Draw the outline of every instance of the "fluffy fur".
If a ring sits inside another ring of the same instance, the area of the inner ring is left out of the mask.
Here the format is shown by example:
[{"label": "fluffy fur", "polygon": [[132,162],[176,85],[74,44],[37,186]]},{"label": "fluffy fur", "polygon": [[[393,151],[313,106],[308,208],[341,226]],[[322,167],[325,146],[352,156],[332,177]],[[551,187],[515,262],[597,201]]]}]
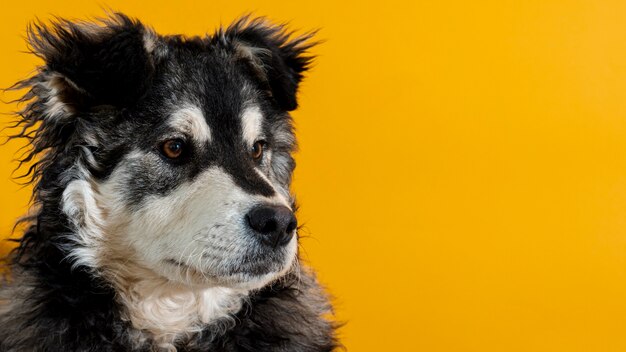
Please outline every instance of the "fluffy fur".
[{"label": "fluffy fur", "polygon": [[[60,21],[48,26],[37,24],[30,27],[28,38],[33,53],[45,60],[34,76],[16,84],[15,89],[25,89],[16,138],[28,138],[31,148],[19,162],[31,165],[26,174],[33,186],[34,213],[21,221],[28,227],[8,260],[8,274],[0,289],[0,351],[331,351],[337,347],[329,303],[310,271],[299,264],[297,257],[297,234],[288,226],[281,244],[261,237],[273,229],[255,229],[248,217],[257,206],[270,206],[288,213],[296,209],[289,187],[294,166],[295,141],[289,112],[297,107],[297,87],[309,65],[310,34],[295,38],[282,27],[269,25],[265,20],[245,18],[206,37],[161,36],[137,21],[118,13],[99,23]],[[168,141],[178,141],[183,147],[181,156],[172,159],[163,151]],[[261,157],[250,157],[261,147]]]}]

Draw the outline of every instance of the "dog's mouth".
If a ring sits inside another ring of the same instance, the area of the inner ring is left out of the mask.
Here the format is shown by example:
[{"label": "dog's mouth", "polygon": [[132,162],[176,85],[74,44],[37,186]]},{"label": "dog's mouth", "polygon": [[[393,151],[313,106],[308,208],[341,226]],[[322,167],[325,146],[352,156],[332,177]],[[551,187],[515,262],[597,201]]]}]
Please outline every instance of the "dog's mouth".
[{"label": "dog's mouth", "polygon": [[272,256],[264,260],[246,261],[241,261],[235,265],[223,267],[219,272],[216,272],[190,264],[171,258],[162,261],[168,266],[175,268],[183,278],[191,279],[198,283],[205,282],[209,282],[226,285],[234,284],[238,285],[246,282],[258,280],[259,278],[271,276],[279,276],[289,268],[293,262],[289,254],[281,254],[282,255]]}]

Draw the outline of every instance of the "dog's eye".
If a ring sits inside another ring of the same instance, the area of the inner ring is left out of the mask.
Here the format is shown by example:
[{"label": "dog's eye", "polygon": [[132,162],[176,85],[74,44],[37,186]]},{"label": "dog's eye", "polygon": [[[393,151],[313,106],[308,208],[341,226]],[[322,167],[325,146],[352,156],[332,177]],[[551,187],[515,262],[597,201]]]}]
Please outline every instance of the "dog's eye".
[{"label": "dog's eye", "polygon": [[168,158],[173,159],[177,159],[182,155],[185,148],[185,142],[180,139],[171,139],[164,142],[161,146],[160,150],[162,154]]},{"label": "dog's eye", "polygon": [[263,156],[267,143],[266,141],[262,140],[257,140],[253,145],[250,152],[251,156],[255,161],[259,161]]}]

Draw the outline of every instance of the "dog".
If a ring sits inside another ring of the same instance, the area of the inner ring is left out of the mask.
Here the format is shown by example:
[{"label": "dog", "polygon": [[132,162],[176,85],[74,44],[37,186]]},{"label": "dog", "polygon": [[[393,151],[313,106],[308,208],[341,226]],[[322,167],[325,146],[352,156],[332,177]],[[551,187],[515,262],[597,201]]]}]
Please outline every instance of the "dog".
[{"label": "dog", "polygon": [[6,277],[0,287],[0,351],[332,351],[339,347],[330,302],[311,270],[299,263],[296,206],[290,188],[296,144],[290,111],[296,109],[298,86],[311,63],[312,33],[296,37],[282,25],[273,25],[263,18],[245,17],[207,36],[158,35],[152,28],[123,14],[115,13],[95,22],[80,22],[58,19],[49,24],[31,23],[27,38],[31,51],[45,62],[33,75],[11,87],[24,92],[16,126],[19,131],[9,138],[26,138],[31,146],[20,161],[32,165],[26,174],[33,186],[33,211],[21,221],[25,232],[7,259]]}]

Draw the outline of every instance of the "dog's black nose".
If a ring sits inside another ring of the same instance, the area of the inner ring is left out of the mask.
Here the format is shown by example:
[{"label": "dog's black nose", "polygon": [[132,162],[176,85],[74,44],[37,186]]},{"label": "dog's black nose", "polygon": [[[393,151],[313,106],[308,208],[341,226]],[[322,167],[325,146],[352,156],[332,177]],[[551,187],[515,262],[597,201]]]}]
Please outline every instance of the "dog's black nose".
[{"label": "dog's black nose", "polygon": [[286,245],[291,239],[297,226],[297,221],[292,211],[288,208],[284,206],[267,205],[263,205],[252,208],[246,216],[249,225],[256,233],[265,244],[275,247]]}]

